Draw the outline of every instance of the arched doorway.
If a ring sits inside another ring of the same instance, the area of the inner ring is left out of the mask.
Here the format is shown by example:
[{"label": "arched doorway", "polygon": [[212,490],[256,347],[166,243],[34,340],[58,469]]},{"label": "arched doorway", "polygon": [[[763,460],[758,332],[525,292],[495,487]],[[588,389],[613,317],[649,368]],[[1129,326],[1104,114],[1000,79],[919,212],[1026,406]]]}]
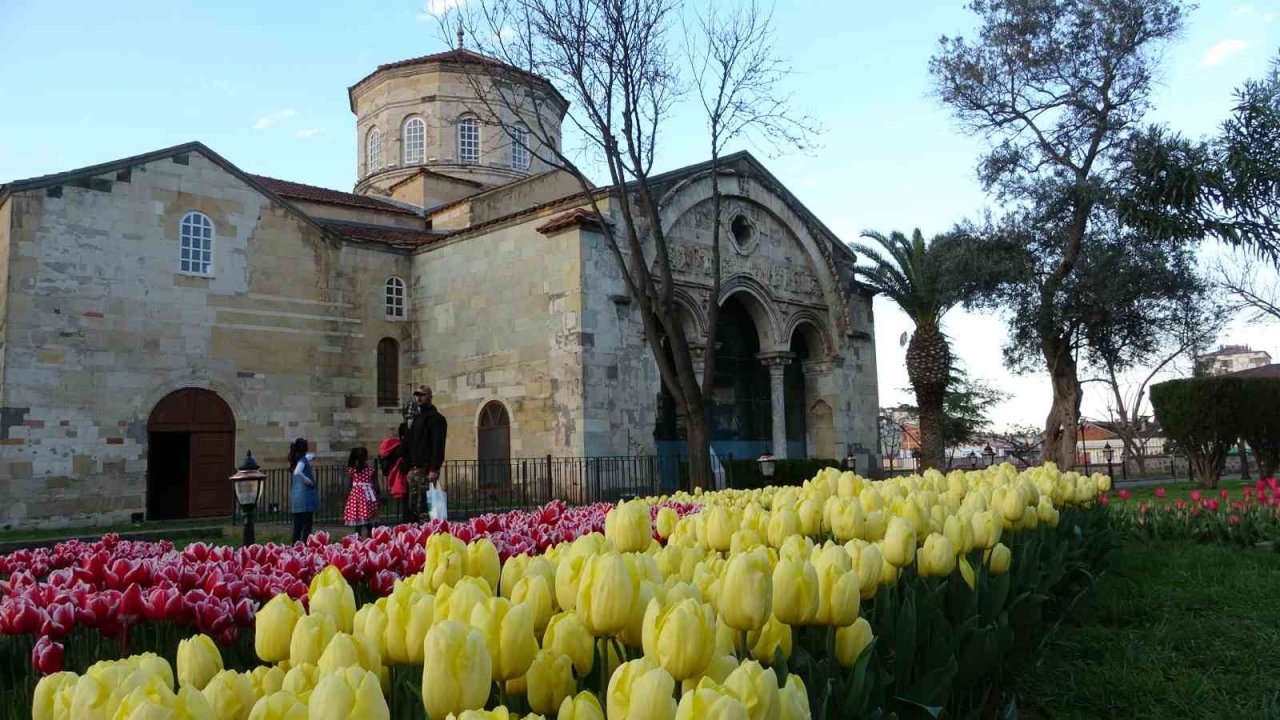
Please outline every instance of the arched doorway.
[{"label": "arched doorway", "polygon": [[768,370],[758,358],[761,348],[760,335],[749,309],[738,296],[731,296],[721,307],[717,325],[715,372],[708,405],[711,437],[720,452],[740,458],[756,456],[770,449],[772,421]]},{"label": "arched doorway", "polygon": [[808,458],[809,449],[807,443],[807,400],[803,362],[811,358],[809,344],[803,333],[798,330],[792,334],[789,350],[794,356],[784,369],[784,403],[786,419],[787,458]]},{"label": "arched doorway", "polygon": [[231,485],[228,480],[235,470],[235,419],[230,407],[213,391],[195,388],[186,388],[166,395],[151,412],[148,424],[147,519],[167,519],[229,515],[233,509]]},{"label": "arched doorway", "polygon": [[480,466],[479,478],[481,487],[498,487],[505,486],[509,483],[510,438],[510,417],[504,405],[496,401],[491,401],[482,407],[477,423],[477,455]]}]

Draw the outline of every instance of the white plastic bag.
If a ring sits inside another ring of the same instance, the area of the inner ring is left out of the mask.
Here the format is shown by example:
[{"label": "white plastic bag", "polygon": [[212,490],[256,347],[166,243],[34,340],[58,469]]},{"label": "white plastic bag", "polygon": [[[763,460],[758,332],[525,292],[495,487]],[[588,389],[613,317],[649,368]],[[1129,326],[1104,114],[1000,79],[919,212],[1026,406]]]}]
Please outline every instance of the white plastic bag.
[{"label": "white plastic bag", "polygon": [[428,511],[428,515],[431,520],[436,520],[447,521],[447,494],[434,483],[433,483],[427,493]]}]

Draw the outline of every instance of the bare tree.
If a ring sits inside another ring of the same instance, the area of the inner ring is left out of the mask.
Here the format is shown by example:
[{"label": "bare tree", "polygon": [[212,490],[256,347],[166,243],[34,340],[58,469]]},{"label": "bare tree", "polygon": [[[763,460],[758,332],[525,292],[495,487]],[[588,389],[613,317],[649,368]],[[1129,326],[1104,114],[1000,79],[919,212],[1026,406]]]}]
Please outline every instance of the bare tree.
[{"label": "bare tree", "polygon": [[1231,263],[1219,261],[1215,268],[1214,279],[1230,297],[1232,310],[1245,313],[1248,322],[1280,322],[1280,279],[1275,276],[1274,269],[1269,270],[1271,277],[1267,277],[1255,267],[1248,265],[1243,262]]},{"label": "bare tree", "polygon": [[[787,69],[773,54],[769,16],[754,5],[723,15],[711,10],[700,17],[698,32],[686,31],[686,54],[694,73],[690,83],[669,40],[680,5],[673,0],[476,0],[440,17],[442,29],[470,37],[478,52],[466,60],[484,71],[468,74],[482,120],[501,129],[512,141],[522,140],[536,159],[577,179],[584,203],[619,268],[628,295],[636,301],[647,343],[686,430],[691,481],[703,487],[711,477],[708,396],[714,370],[714,341],[720,289],[719,244],[721,235],[719,158],[727,142],[750,136],[780,145],[806,137],[812,127],[807,119],[790,114],[785,99],[775,92]],[[707,338],[690,338],[675,295],[676,287],[653,171],[660,136],[672,109],[692,84],[707,113],[713,160],[710,170],[715,204],[713,291],[707,299]],[[558,134],[562,116],[583,144],[576,152],[565,149]],[[603,164],[608,180],[597,187],[586,167]],[[700,378],[695,357],[699,341],[707,354]]]},{"label": "bare tree", "polygon": [[1014,457],[1020,465],[1025,466],[1030,465],[1034,459],[1038,457],[1045,440],[1042,431],[1032,426],[1026,425],[1016,425],[1010,427],[1003,432],[993,434],[1005,447],[1008,454]]}]

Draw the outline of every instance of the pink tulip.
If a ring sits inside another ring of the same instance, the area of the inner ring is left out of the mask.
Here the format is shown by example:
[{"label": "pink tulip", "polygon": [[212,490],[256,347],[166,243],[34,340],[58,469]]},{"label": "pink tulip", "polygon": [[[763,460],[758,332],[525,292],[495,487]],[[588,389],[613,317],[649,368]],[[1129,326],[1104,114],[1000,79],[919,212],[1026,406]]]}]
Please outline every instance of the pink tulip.
[{"label": "pink tulip", "polygon": [[1192,501],[1199,503],[1201,500],[1202,495],[1199,489],[1193,489],[1190,494]]},{"label": "pink tulip", "polygon": [[52,641],[48,636],[38,639],[33,648],[31,658],[33,666],[43,675],[52,674],[63,670],[64,648],[62,644]]},{"label": "pink tulip", "polygon": [[1155,490],[1155,498],[1164,498],[1166,494],[1165,488],[1161,487]]},{"label": "pink tulip", "polygon": [[1121,489],[1118,494],[1122,501],[1128,501],[1131,496],[1130,490],[1125,489]]}]

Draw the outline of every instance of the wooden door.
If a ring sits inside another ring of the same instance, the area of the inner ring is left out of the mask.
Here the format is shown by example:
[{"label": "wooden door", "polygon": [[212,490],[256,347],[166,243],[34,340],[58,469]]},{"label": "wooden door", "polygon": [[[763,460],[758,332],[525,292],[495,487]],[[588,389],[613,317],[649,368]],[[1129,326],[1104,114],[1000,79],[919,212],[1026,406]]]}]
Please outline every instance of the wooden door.
[{"label": "wooden door", "polygon": [[504,406],[498,402],[489,402],[481,411],[478,423],[477,452],[479,463],[479,487],[503,487],[509,484],[510,436],[510,423],[508,414]]},{"label": "wooden door", "polygon": [[233,512],[233,492],[229,479],[235,471],[234,454],[234,434],[223,432],[198,432],[191,434],[189,476],[189,517],[228,515]]},{"label": "wooden door", "polygon": [[186,517],[229,515],[233,510],[233,493],[229,478],[235,471],[235,421],[229,406],[214,392],[196,388],[187,388],[172,393],[160,401],[150,415],[148,429],[153,438],[186,436],[188,443],[186,467],[164,466],[148,466],[148,494],[159,493],[161,484],[182,483],[186,484]]}]

